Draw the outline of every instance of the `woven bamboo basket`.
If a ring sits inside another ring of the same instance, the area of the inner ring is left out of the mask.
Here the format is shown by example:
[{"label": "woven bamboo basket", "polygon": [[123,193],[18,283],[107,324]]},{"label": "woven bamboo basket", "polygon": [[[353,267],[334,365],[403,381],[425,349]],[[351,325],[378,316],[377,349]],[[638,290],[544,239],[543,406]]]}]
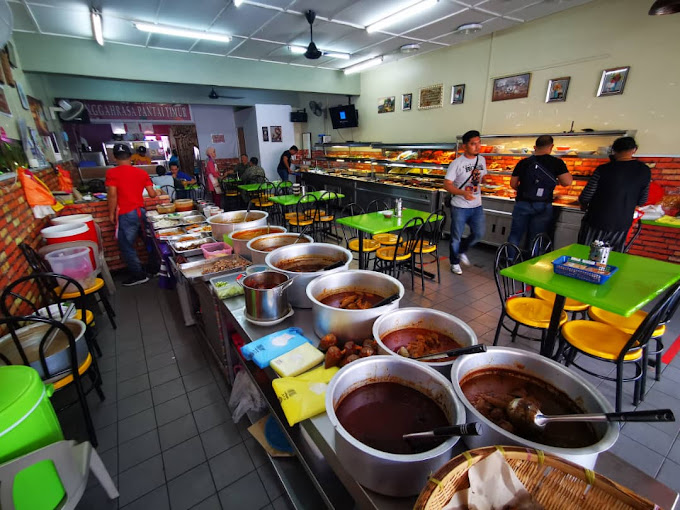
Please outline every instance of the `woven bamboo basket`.
[{"label": "woven bamboo basket", "polygon": [[528,448],[491,446],[468,451],[454,458],[432,475],[416,501],[414,510],[442,510],[457,491],[469,488],[468,469],[472,466],[497,450],[501,451],[519,479],[535,500],[547,509],[611,510],[620,509],[658,509],[656,505],[599,474],[550,454]]}]

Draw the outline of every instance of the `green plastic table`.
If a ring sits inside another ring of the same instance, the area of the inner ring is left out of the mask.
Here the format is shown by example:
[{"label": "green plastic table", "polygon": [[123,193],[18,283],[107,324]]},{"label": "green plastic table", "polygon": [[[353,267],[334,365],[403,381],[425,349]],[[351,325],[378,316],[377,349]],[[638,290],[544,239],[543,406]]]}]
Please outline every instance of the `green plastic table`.
[{"label": "green plastic table", "polygon": [[[241,184],[237,186],[239,190],[248,192],[252,192],[257,191],[260,187],[262,183],[254,183],[252,184]],[[276,184],[278,184],[282,181],[273,181],[266,186],[267,190],[272,187]],[[287,180],[285,186],[288,187],[292,186],[292,182],[288,181]]]},{"label": "green plastic table", "polygon": [[583,281],[554,273],[552,262],[561,256],[567,255],[587,259],[589,252],[589,246],[573,244],[502,270],[501,275],[556,293],[550,325],[545,339],[541,346],[541,354],[552,357],[558,330],[559,319],[564,306],[565,298],[571,298],[596,307],[627,317],[653,300],[680,279],[680,265],[647,258],[615,252],[611,252],[608,264],[620,268],[605,284],[600,285]]},{"label": "green plastic table", "polygon": [[[364,232],[372,235],[392,232],[400,229],[413,218],[419,217],[425,221],[429,217],[431,213],[407,208],[402,209],[402,218],[397,218],[394,214],[390,219],[377,212],[358,215],[337,219],[336,222],[351,228],[357,229],[358,233],[359,249],[359,268],[364,270],[363,251],[363,246]],[[429,221],[434,221],[440,218],[433,218]]]},{"label": "green plastic table", "polygon": [[285,195],[273,196],[269,199],[275,203],[287,207],[295,205],[300,202],[304,203],[312,201],[308,197],[312,196],[319,200],[323,197],[323,201],[334,199],[341,199],[345,197],[345,194],[325,191],[316,191],[307,193],[303,198],[301,195]]}]

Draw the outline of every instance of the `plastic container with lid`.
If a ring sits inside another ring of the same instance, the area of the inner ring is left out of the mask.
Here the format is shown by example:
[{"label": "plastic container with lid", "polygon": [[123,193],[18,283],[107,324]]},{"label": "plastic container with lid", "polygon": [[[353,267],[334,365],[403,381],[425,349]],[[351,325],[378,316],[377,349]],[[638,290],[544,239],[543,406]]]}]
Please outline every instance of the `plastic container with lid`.
[{"label": "plastic container with lid", "polygon": [[180,212],[189,211],[193,210],[194,206],[193,200],[189,199],[179,199],[175,200],[175,208],[176,212]]},{"label": "plastic container with lid", "polygon": [[[47,261],[55,273],[66,275],[74,279],[83,286],[84,289],[91,287],[95,284],[96,277],[90,257],[90,249],[83,247],[67,248],[60,250],[54,251],[45,255]],[[58,279],[59,286],[63,286],[66,281]],[[67,292],[74,292],[78,289],[68,287]],[[73,285],[68,286],[73,287]]]},{"label": "plastic container with lid", "polygon": [[232,252],[232,247],[223,242],[217,242],[213,243],[208,243],[201,245],[201,249],[205,258],[210,259],[220,257],[226,255],[230,255]]},{"label": "plastic container with lid", "polygon": [[[61,219],[69,217],[60,217],[61,223],[42,229],[41,234],[48,245],[68,243],[78,241],[91,241],[97,244],[98,240],[93,220],[91,226],[85,221],[64,221]],[[90,249],[90,257],[93,267],[96,267],[95,251]],[[77,215],[80,216],[89,216],[91,219],[91,215]]]}]

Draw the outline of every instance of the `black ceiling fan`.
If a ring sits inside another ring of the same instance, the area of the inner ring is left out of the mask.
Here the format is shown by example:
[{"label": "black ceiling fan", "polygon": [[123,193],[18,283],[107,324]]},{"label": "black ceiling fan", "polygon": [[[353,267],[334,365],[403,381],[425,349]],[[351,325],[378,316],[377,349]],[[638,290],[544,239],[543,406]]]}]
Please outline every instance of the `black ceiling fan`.
[{"label": "black ceiling fan", "polygon": [[221,95],[217,93],[214,86],[213,86],[208,96],[211,99],[217,99],[221,98],[230,99],[243,99],[243,97],[241,96],[233,96]]},{"label": "black ceiling fan", "polygon": [[305,16],[310,26],[310,42],[304,55],[307,59],[318,59],[322,56],[322,52],[318,49],[316,45],[313,41],[313,24],[316,18],[316,14],[314,10],[309,10],[305,12]]}]

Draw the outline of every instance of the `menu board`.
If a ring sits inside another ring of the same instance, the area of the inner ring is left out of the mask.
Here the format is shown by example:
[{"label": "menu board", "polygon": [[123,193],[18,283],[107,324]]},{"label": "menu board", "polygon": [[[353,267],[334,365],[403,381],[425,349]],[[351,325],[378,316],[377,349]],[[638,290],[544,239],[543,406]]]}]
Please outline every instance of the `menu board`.
[{"label": "menu board", "polygon": [[418,109],[424,109],[441,108],[443,105],[443,84],[438,84],[419,89],[419,100]]}]

